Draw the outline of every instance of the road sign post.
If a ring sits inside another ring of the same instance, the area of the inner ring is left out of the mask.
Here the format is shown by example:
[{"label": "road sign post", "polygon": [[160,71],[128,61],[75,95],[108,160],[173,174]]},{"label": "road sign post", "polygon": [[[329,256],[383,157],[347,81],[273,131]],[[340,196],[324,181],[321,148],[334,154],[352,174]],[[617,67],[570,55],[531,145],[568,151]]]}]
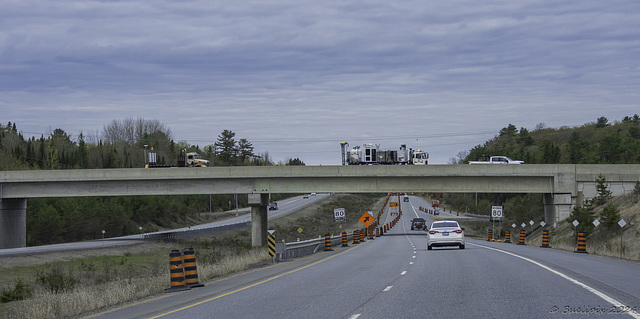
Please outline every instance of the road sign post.
[{"label": "road sign post", "polygon": [[623,237],[624,226],[627,224],[625,220],[623,219],[621,219],[618,223],[621,228],[620,237],[620,258],[624,257],[623,256],[623,242],[622,235]]},{"label": "road sign post", "polygon": [[501,222],[503,219],[503,206],[492,206],[490,219],[492,223],[492,233],[494,234],[494,238],[499,238],[499,236],[496,236],[495,225],[495,221]]}]

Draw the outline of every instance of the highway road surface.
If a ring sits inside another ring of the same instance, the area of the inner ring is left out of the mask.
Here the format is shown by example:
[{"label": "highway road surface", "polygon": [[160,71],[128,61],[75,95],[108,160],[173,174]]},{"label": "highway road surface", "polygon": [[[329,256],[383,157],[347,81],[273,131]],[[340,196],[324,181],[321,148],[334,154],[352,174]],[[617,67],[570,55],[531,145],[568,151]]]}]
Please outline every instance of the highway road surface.
[{"label": "highway road surface", "polygon": [[348,319],[381,318],[580,318],[597,316],[603,318],[640,318],[640,264],[590,255],[529,246],[484,241],[467,238],[466,250],[450,247],[426,249],[426,231],[410,231],[410,220],[416,216],[424,217],[430,223],[432,216],[418,210],[420,199],[412,197],[409,203],[402,203],[403,217],[397,225],[382,237],[349,247],[335,247],[333,252],[323,252],[307,257],[281,263],[208,283],[204,287],[176,293],[169,293],[116,310],[94,315],[90,318],[344,318]]}]

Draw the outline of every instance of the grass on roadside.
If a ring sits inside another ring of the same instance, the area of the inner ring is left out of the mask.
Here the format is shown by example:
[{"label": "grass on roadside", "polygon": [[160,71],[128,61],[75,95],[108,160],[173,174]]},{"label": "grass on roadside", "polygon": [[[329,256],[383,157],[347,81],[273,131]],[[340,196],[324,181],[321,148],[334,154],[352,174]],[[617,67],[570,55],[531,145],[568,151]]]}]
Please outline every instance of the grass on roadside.
[{"label": "grass on roadside", "polygon": [[[25,283],[32,294],[25,299],[0,304],[0,319],[24,318],[51,318],[76,317],[103,310],[132,301],[163,293],[170,285],[168,252],[189,247],[196,251],[199,278],[202,283],[222,276],[267,264],[270,260],[265,247],[251,248],[251,233],[249,227],[201,237],[185,242],[148,243],[120,248],[108,248],[91,251],[58,253],[36,256],[4,258],[0,273],[0,288],[4,291],[24,292]],[[341,231],[333,220],[333,208],[345,207],[350,217],[341,229],[354,229],[362,227],[357,220],[364,210],[380,211],[385,195],[373,195],[344,195],[332,196],[308,207],[301,211],[271,222],[281,233],[279,238],[316,238],[318,234]],[[299,228],[304,229],[302,234],[296,232]],[[283,235],[288,231],[289,237]]]}]

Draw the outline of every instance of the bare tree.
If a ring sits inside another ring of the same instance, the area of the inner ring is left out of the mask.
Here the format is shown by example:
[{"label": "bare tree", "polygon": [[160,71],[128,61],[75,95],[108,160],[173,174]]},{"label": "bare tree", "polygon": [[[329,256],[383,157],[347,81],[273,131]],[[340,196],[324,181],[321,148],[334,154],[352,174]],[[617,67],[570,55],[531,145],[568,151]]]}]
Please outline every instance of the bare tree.
[{"label": "bare tree", "polygon": [[102,134],[103,139],[113,144],[120,141],[126,142],[132,145],[142,141],[145,137],[153,135],[161,131],[168,139],[172,139],[172,134],[169,128],[158,120],[148,120],[140,118],[135,119],[131,118],[121,120],[114,120],[109,124],[104,126]]}]

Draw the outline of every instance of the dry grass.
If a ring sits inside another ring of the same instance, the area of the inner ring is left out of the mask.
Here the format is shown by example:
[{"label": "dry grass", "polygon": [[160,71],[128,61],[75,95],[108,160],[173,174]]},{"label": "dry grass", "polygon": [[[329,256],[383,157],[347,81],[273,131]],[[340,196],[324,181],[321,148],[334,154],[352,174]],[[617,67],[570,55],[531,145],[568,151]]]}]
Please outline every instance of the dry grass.
[{"label": "dry grass", "polygon": [[[632,194],[628,194],[623,196],[617,196],[611,202],[619,208],[621,218],[625,220],[627,224],[624,228],[622,235],[622,246],[620,235],[621,231],[619,226],[615,225],[613,229],[609,230],[602,225],[598,226],[592,234],[587,237],[587,251],[591,254],[611,257],[622,258],[627,260],[640,261],[640,241],[637,240],[640,236],[639,226],[640,202],[637,195]],[[560,222],[557,229],[550,228],[551,246],[556,249],[571,251],[576,251],[575,227],[567,222]],[[537,233],[535,237],[531,236],[526,240],[532,245],[541,245],[541,234]]]},{"label": "dry grass", "polygon": [[[222,276],[265,265],[270,259],[265,248],[251,248],[251,235],[248,227],[199,238],[191,242],[169,243],[148,243],[124,247],[82,251],[45,254],[33,256],[3,258],[0,275],[0,288],[6,288],[17,278],[29,278],[28,282],[33,289],[33,296],[26,300],[0,304],[0,319],[26,318],[36,319],[43,318],[62,318],[77,317],[163,293],[170,285],[168,262],[168,251],[192,246],[196,252],[199,279],[203,283]],[[333,199],[319,201],[301,211],[280,220],[276,226],[310,230],[316,228],[316,224],[327,215],[328,206],[338,205]],[[42,273],[56,269],[77,279],[77,283],[73,289],[58,293],[54,293],[45,289],[36,282],[37,273]],[[331,213],[330,224],[316,230],[325,232],[335,226]],[[368,197],[363,202],[377,202],[378,198]],[[357,217],[352,220],[354,228],[358,224]],[[336,196],[349,200],[349,196]],[[362,203],[361,197],[358,202]]]},{"label": "dry grass", "polygon": [[[55,318],[74,317],[91,312],[162,293],[170,286],[168,266],[161,272],[152,276],[127,278],[120,277],[106,283],[91,285],[81,285],[71,291],[60,293],[53,293],[42,289],[35,292],[33,297],[27,300],[10,303],[3,308],[1,318]],[[199,264],[198,272],[201,282],[250,268],[257,264],[266,262],[269,258],[264,248],[255,248],[239,254],[230,254],[226,257],[222,258],[219,262]]]}]

